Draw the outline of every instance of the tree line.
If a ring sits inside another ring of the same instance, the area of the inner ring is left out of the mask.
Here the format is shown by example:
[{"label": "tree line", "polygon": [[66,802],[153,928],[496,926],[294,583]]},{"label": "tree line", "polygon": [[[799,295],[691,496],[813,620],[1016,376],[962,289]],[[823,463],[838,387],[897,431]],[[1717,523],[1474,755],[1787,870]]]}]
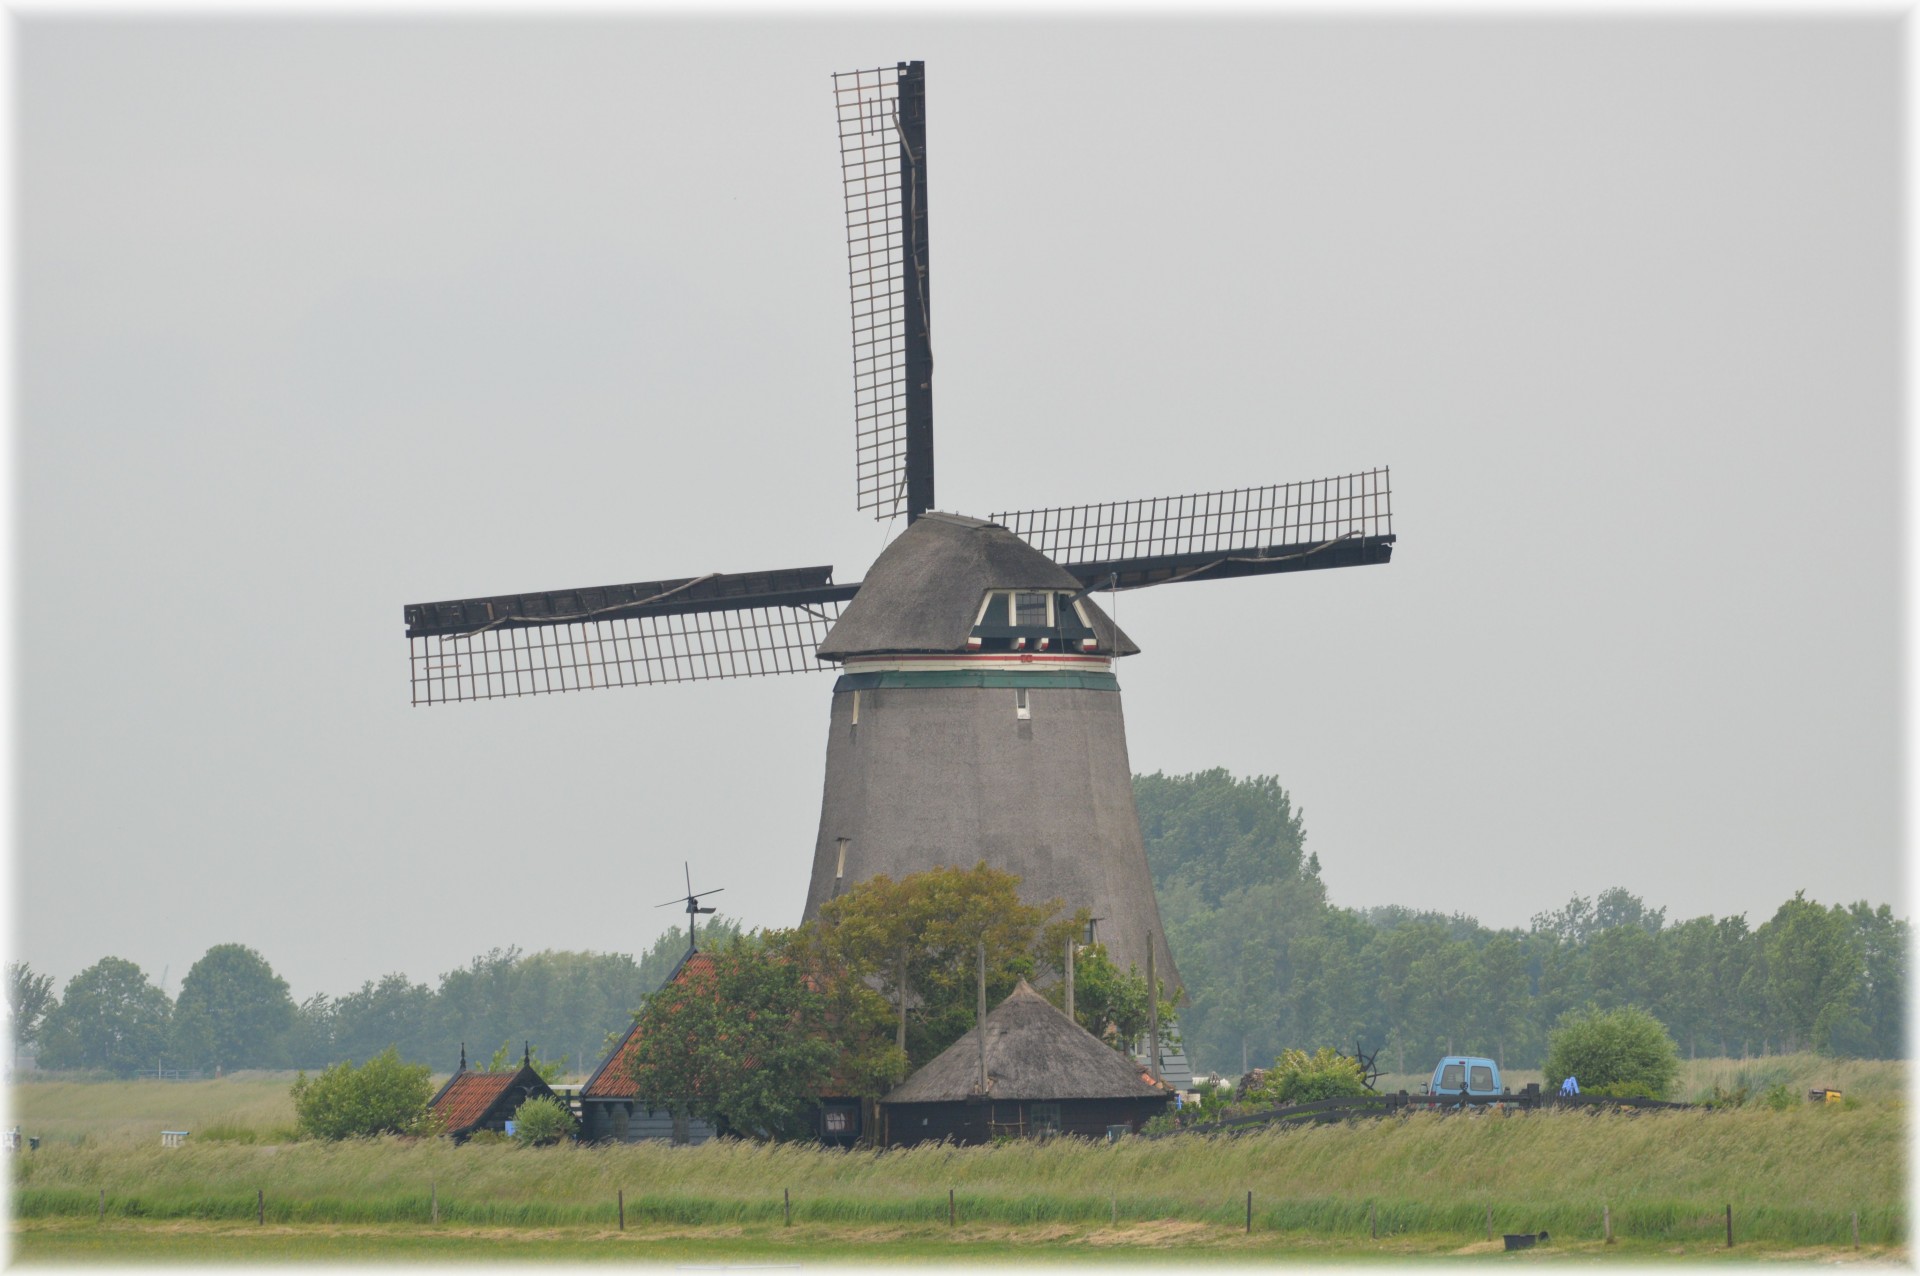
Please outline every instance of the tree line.
[{"label": "tree line", "polygon": [[[455,1068],[463,1042],[473,1066],[481,1066],[505,1042],[517,1059],[522,1041],[532,1041],[545,1056],[573,1070],[591,1068],[606,1051],[609,1035],[625,1032],[644,997],[664,981],[687,948],[685,931],[669,931],[641,955],[496,948],[441,976],[433,987],[396,972],[339,997],[317,994],[297,1003],[264,956],[240,944],[217,944],[192,966],[172,998],[131,961],[109,956],[80,972],[56,998],[50,978],[19,962],[8,967],[9,1007],[15,1052],[36,1046],[39,1068],[109,1071],[120,1076],[161,1070],[318,1069],[341,1061],[365,1062],[393,1046],[402,1057],[444,1072]],[[703,922],[703,944],[739,934],[739,923],[716,916]]]},{"label": "tree line", "polygon": [[1317,856],[1307,851],[1303,814],[1274,777],[1237,778],[1217,768],[1185,776],[1136,776],[1136,801],[1164,924],[1187,996],[1179,1022],[1195,1069],[1237,1072],[1272,1059],[1284,1048],[1365,1047],[1394,1071],[1425,1070],[1440,1053],[1477,1053],[1525,1068],[1540,1064],[1554,1023],[1570,1011],[1636,1006],[1658,1017],[1687,1056],[1738,1056],[1805,1049],[1856,1057],[1903,1057],[1907,924],[1883,904],[1822,905],[1797,893],[1757,926],[1741,915],[1668,921],[1665,911],[1618,887],[1534,916],[1527,928],[1490,929],[1471,917],[1400,906],[1345,908],[1328,902]]},{"label": "tree line", "polygon": [[[1136,776],[1135,797],[1164,924],[1184,988],[1178,1023],[1195,1070],[1234,1073],[1274,1060],[1282,1050],[1364,1046],[1396,1071],[1422,1070],[1440,1053],[1484,1053],[1521,1068],[1540,1063],[1553,1024],[1568,1011],[1637,1006],[1657,1016],[1688,1056],[1745,1055],[1807,1048],[1854,1057],[1903,1057],[1907,924],[1883,904],[1823,905],[1797,894],[1756,926],[1741,915],[1674,920],[1621,887],[1536,915],[1527,928],[1489,929],[1473,918],[1397,906],[1350,908],[1329,903],[1299,809],[1274,777],[1239,778],[1219,769],[1181,776]],[[428,984],[395,972],[338,997],[319,994],[297,1003],[263,956],[237,943],[210,948],[171,997],[132,962],[109,956],[79,974],[55,997],[51,979],[18,962],[8,969],[15,1051],[37,1045],[40,1067],[131,1073],[164,1069],[312,1068],[373,1058],[392,1045],[401,1058],[450,1071],[463,1041],[476,1063],[507,1042],[528,1041],[572,1072],[591,1068],[686,951],[685,932],[669,931],[642,955],[494,949]],[[912,939],[907,1057],[917,1063],[972,1022],[972,939],[962,935],[988,887],[958,874],[925,901],[890,900],[865,917],[849,915],[841,939],[879,997],[898,1006],[898,948]],[[1137,1035],[1146,1020],[1145,980],[1092,962],[1081,971],[1077,1008]],[[1045,942],[1023,956],[1007,945],[989,976],[996,1001],[1024,971],[1051,978],[1065,916],[1033,923]],[[718,916],[703,923],[703,947],[721,948],[741,927]]]}]

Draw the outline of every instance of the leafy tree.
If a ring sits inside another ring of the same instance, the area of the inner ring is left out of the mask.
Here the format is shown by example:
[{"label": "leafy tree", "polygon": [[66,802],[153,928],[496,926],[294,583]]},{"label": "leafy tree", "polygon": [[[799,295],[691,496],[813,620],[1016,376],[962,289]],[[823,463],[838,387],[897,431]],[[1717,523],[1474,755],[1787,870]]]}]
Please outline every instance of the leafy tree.
[{"label": "leafy tree", "polygon": [[[663,985],[687,951],[687,936],[684,927],[673,927],[662,933],[638,961],[639,999]],[[698,931],[700,948],[709,950],[718,949],[743,933],[741,923],[719,912],[703,918]],[[640,1003],[637,999],[629,1012]]]},{"label": "leafy tree", "polygon": [[[1103,943],[1076,946],[1074,963],[1075,1021],[1124,1054],[1148,1029],[1150,1020],[1146,977],[1135,966],[1122,973],[1109,957]],[[1055,1006],[1064,1007],[1065,980],[1049,986],[1045,995]],[[1163,994],[1161,1012],[1164,1021],[1171,1021],[1173,1005]]]},{"label": "leafy tree", "polygon": [[1257,1104],[1292,1104],[1337,1097],[1360,1096],[1368,1093],[1362,1068],[1356,1060],[1324,1046],[1312,1055],[1297,1049],[1289,1049],[1281,1053],[1261,1084],[1249,1091],[1248,1098]]},{"label": "leafy tree", "polygon": [[1859,958],[1861,974],[1853,1008],[1862,1033],[1857,1042],[1835,1042],[1836,1047],[1863,1057],[1896,1058],[1905,1052],[1904,1025],[1907,950],[1909,938],[1909,924],[1894,917],[1885,903],[1876,909],[1863,900],[1848,907],[1853,943]]},{"label": "leafy tree", "polygon": [[214,946],[190,968],[182,982],[172,1019],[172,1055],[190,1066],[212,1069],[277,1066],[284,1062],[284,1038],[296,1020],[296,1009],[285,983],[257,951],[233,943]]},{"label": "leafy tree", "polygon": [[293,1026],[287,1033],[285,1051],[288,1063],[296,1068],[321,1067],[336,1060],[335,1047],[335,1005],[325,993],[317,993],[307,999],[296,1008]]},{"label": "leafy tree", "polygon": [[813,979],[790,934],[743,937],[709,953],[711,964],[693,968],[680,980],[650,997],[641,1011],[630,1064],[640,1100],[651,1110],[662,1109],[703,1117],[724,1133],[775,1139],[803,1137],[810,1132],[810,1111],[831,1080],[839,1048],[831,1033],[828,998]]},{"label": "leafy tree", "polygon": [[990,1006],[1009,995],[1019,980],[1055,971],[1063,960],[1065,940],[1084,929],[1085,913],[1059,919],[1060,900],[1032,906],[1020,901],[1018,877],[980,864],[971,869],[940,868],[909,875],[896,882],[883,874],[860,883],[847,893],[823,905],[813,930],[834,966],[875,984],[895,1010],[907,1003],[906,1053],[915,1067],[928,1061],[974,1026],[977,999],[977,944],[987,945],[987,991]]},{"label": "leafy tree", "polygon": [[430,1071],[426,1065],[404,1063],[392,1047],[359,1066],[343,1061],[310,1078],[302,1071],[290,1088],[300,1132],[307,1137],[332,1140],[388,1134],[422,1134],[432,1132],[428,1105],[431,1095]]},{"label": "leafy tree", "polygon": [[47,1012],[41,1030],[40,1065],[56,1069],[101,1068],[125,1075],[161,1065],[166,1049],[171,1003],[163,992],[149,983],[137,964],[108,956],[69,980],[59,1004]]},{"label": "leafy tree", "polygon": [[525,1100],[516,1111],[514,1117],[515,1128],[513,1138],[523,1146],[543,1146],[557,1143],[573,1136],[578,1124],[564,1104],[556,1098],[542,1095]]},{"label": "leafy tree", "polygon": [[[558,1081],[566,1064],[566,1059],[543,1059],[539,1051],[523,1043],[517,1052],[514,1042],[505,1042],[493,1052],[487,1065],[487,1071],[516,1070],[520,1062],[529,1060],[535,1073],[550,1086]],[[520,1053],[520,1060],[515,1059],[515,1053]]]},{"label": "leafy tree", "polygon": [[389,973],[377,983],[369,980],[358,990],[338,999],[332,1007],[333,1049],[328,1058],[355,1061],[368,1061],[391,1047],[403,1058],[433,1063],[450,1070],[453,1063],[452,1051],[436,1051],[432,1028],[437,1009],[432,988],[410,982],[403,973]]},{"label": "leafy tree", "polygon": [[1567,1076],[1576,1076],[1582,1090],[1601,1090],[1624,1097],[1630,1093],[1663,1100],[1670,1094],[1679,1074],[1678,1050],[1660,1021],[1642,1009],[1628,1006],[1607,1010],[1589,1006],[1585,1011],[1563,1014],[1551,1036],[1544,1070],[1547,1089],[1558,1088]]},{"label": "leafy tree", "polygon": [[1852,942],[1852,921],[1844,909],[1828,909],[1805,899],[1803,890],[1783,905],[1759,933],[1766,961],[1768,998],[1789,1049],[1805,1046],[1827,1051],[1836,1020],[1851,1006],[1860,972],[1860,957]]},{"label": "leafy tree", "polygon": [[1234,890],[1296,877],[1307,871],[1317,877],[1319,866],[1305,855],[1303,816],[1275,777],[1263,776],[1240,780],[1221,767],[1188,775],[1170,776],[1158,772],[1134,778],[1134,795],[1149,864],[1157,889],[1181,878],[1192,883],[1207,906],[1215,909]]},{"label": "leafy tree", "polygon": [[28,963],[14,962],[6,967],[9,1015],[15,1054],[33,1041],[39,1029],[41,1021],[53,1004],[51,975],[34,973]]}]

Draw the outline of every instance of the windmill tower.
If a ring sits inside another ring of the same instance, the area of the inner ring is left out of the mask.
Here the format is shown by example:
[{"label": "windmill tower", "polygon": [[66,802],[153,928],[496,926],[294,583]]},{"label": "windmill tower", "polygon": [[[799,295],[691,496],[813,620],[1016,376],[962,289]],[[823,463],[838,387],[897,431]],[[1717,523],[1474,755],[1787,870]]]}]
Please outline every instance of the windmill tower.
[{"label": "windmill tower", "polygon": [[1158,969],[1172,977],[1139,831],[1113,661],[1139,650],[1095,603],[1093,592],[1388,562],[1393,548],[1390,479],[1385,468],[1296,484],[996,514],[985,520],[935,512],[924,64],[916,62],[834,76],[848,236],[854,358],[857,507],[884,522],[905,514],[906,530],[882,551],[864,582],[836,584],[831,566],[702,576],[406,606],[414,704],[836,668],[823,802],[804,914],[865,877],[982,861],[1020,875],[1028,899],[1054,898],[1103,918],[1098,936],[1121,965],[1146,964],[1149,933]]}]

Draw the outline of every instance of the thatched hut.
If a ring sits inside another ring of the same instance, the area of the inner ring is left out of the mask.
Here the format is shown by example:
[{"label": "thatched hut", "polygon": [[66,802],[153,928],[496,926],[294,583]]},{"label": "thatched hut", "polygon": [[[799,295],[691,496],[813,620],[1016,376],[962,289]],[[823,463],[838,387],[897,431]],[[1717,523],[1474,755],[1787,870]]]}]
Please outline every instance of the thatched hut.
[{"label": "thatched hut", "polygon": [[881,1100],[883,1138],[887,1146],[907,1146],[932,1139],[979,1145],[1001,1135],[1032,1136],[1064,1134],[1105,1137],[1114,1126],[1134,1131],[1164,1110],[1173,1092],[1146,1080],[1138,1066],[1055,1008],[1023,980],[1009,997],[985,1017],[984,1088],[980,1027],[965,1035]]}]

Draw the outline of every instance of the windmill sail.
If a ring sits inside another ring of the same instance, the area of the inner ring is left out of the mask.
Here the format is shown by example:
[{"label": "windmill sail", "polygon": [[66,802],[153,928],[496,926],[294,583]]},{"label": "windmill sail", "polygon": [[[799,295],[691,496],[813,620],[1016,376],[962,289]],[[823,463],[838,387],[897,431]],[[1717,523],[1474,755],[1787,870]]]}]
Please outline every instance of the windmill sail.
[{"label": "windmill sail", "polygon": [[1186,495],[994,514],[993,519],[1090,586],[1132,588],[1155,584],[1388,562],[1393,544],[1390,474],[1385,468],[1305,482]]},{"label": "windmill sail", "polygon": [[815,671],[814,651],[859,585],[834,585],[830,566],[761,573],[721,574],[633,584],[410,605],[406,609],[413,704],[502,698],[578,690]]},{"label": "windmill sail", "polygon": [[910,62],[894,67],[834,74],[834,90],[838,119],[848,249],[855,393],[857,507],[884,521],[904,512],[910,521],[933,507],[930,315],[928,265],[924,63]]}]

